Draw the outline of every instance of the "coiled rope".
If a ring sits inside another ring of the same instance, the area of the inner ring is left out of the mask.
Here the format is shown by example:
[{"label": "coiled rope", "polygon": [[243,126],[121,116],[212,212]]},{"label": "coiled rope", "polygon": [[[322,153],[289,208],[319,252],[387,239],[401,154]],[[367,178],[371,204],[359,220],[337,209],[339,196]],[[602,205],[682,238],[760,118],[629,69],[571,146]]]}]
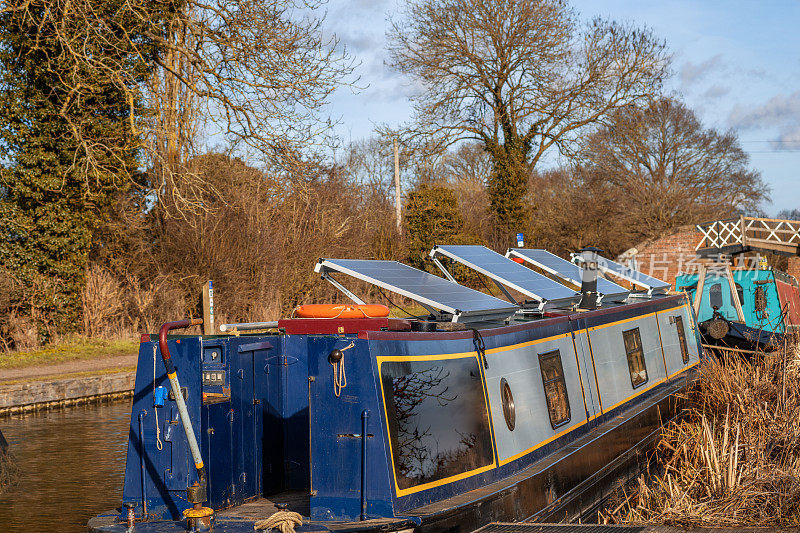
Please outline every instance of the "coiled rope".
[{"label": "coiled rope", "polygon": [[345,361],[344,352],[352,348],[355,344],[351,341],[349,345],[341,349],[340,351],[342,355],[341,359],[337,362],[329,361],[333,368],[333,376],[334,392],[336,397],[340,397],[341,390],[347,386],[347,381],[345,369]]},{"label": "coiled rope", "polygon": [[279,510],[268,518],[256,521],[254,524],[254,530],[260,530],[269,531],[273,529],[277,529],[282,533],[295,533],[295,527],[303,526],[302,515],[291,511]]}]

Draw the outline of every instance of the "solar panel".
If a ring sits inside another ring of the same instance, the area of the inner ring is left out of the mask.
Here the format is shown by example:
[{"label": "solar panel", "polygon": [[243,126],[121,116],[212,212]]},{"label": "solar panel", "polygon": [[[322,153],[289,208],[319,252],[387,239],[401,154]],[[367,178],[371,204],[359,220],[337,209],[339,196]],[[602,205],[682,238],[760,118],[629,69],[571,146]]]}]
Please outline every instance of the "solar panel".
[{"label": "solar panel", "polygon": [[[544,270],[549,273],[579,286],[582,282],[582,268],[543,249],[531,249],[511,248],[506,255],[519,257]],[[601,277],[597,279],[597,292],[603,295],[603,299],[616,301],[623,300],[628,297],[630,291],[619,285]]]},{"label": "solar panel", "polygon": [[576,292],[553,280],[511,260],[483,246],[465,245],[438,245],[433,248],[430,254],[434,259],[438,255],[446,256],[489,277],[500,284],[515,290],[541,303],[549,302],[552,306],[575,301],[579,296]]},{"label": "solar panel", "polygon": [[395,261],[377,260],[320,259],[314,270],[320,273],[358,303],[364,303],[328,275],[332,272],[339,272],[410,298],[429,308],[433,308],[453,315],[451,321],[456,322],[468,322],[504,319],[517,311],[519,307],[502,300]]},{"label": "solar panel", "polygon": [[[652,277],[634,269],[625,266],[604,257],[598,256],[598,269],[605,273],[609,273],[634,284],[647,290],[651,293],[655,291],[660,292],[665,292],[670,288],[670,284],[659,279]],[[580,263],[584,259],[579,255],[573,253],[573,260]]]}]

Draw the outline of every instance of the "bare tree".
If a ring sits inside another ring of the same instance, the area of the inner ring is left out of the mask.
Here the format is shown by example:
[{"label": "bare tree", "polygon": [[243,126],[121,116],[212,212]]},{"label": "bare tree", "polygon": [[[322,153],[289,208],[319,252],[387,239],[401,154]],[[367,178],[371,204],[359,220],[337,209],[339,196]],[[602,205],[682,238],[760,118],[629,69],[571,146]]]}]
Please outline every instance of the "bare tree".
[{"label": "bare tree", "polygon": [[617,111],[608,125],[590,136],[578,159],[577,171],[583,184],[605,198],[607,215],[622,221],[633,241],[654,237],[679,225],[755,211],[761,202],[769,199],[769,189],[758,172],[748,168],[748,158],[733,132],[721,133],[713,129],[704,129],[692,111],[679,101],[662,98],[642,108],[631,106]]},{"label": "bare tree", "polygon": [[[324,108],[330,94],[348,80],[353,70],[353,61],[340,48],[335,36],[324,36],[319,8],[323,0],[192,0],[173,1],[128,0],[110,9],[92,0],[10,0],[2,9],[31,20],[59,44],[58,70],[53,72],[66,93],[60,103],[62,116],[69,118],[86,96],[103,92],[104,83],[123,91],[131,109],[125,121],[138,145],[125,148],[135,151],[145,150],[157,193],[169,195],[176,206],[202,207],[203,183],[177,187],[176,181],[187,178],[186,161],[196,154],[196,144],[200,133],[284,170],[301,161],[303,155],[324,143],[331,124]],[[98,163],[93,154],[106,149],[105,140],[77,122],[72,129],[89,174]],[[139,64],[132,69],[132,58],[145,59],[146,69]]]},{"label": "bare tree", "polygon": [[785,209],[780,211],[776,216],[777,219],[794,220],[800,220],[800,209]]},{"label": "bare tree", "polygon": [[393,22],[389,36],[392,66],[413,77],[423,90],[414,97],[415,121],[407,130],[410,137],[436,138],[438,147],[466,138],[481,142],[492,157],[494,169],[489,185],[492,209],[498,221],[505,225],[525,223],[527,209],[523,202],[528,172],[550,147],[571,154],[581,128],[604,121],[614,109],[646,100],[659,91],[668,63],[664,42],[658,41],[650,31],[599,19],[583,25],[565,0],[408,0],[405,11]]}]

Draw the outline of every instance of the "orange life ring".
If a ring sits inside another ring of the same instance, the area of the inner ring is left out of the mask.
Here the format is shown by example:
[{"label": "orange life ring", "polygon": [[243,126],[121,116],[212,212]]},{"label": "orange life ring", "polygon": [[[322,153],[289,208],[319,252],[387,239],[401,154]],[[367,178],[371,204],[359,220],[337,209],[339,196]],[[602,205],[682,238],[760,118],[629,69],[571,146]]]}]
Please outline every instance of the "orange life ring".
[{"label": "orange life ring", "polygon": [[300,318],[375,318],[386,317],[390,314],[387,306],[378,304],[356,305],[336,304],[306,304],[297,307],[294,311],[294,316]]}]

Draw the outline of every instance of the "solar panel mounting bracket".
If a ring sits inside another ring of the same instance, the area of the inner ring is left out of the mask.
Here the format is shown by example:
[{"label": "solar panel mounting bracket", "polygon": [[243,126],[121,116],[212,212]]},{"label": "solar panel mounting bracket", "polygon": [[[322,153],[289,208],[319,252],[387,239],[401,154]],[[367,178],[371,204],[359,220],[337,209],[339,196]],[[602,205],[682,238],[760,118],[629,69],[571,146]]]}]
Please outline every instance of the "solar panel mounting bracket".
[{"label": "solar panel mounting bracket", "polygon": [[321,278],[329,282],[346,296],[352,300],[358,305],[366,305],[366,302],[365,302],[336,280],[329,273],[327,269],[321,269]]}]

